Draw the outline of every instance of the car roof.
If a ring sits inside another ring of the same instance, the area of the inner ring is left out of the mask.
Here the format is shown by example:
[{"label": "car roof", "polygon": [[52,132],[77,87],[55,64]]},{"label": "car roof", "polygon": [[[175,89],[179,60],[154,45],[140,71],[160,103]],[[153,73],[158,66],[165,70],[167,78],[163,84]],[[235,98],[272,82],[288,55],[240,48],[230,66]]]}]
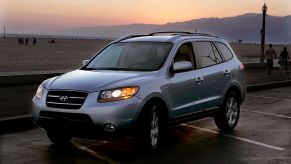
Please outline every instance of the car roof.
[{"label": "car roof", "polygon": [[217,40],[225,42],[221,39],[219,37],[208,34],[200,33],[181,32],[158,32],[147,35],[133,35],[124,37],[116,41],[117,42],[173,42],[171,43],[179,42],[184,40],[193,39],[193,40],[197,39]]},{"label": "car roof", "polygon": [[170,41],[174,39],[173,38],[177,37],[176,36],[172,36],[168,35],[170,36],[143,36],[131,38],[120,41],[123,42],[143,42],[141,41],[148,42],[172,42]]}]

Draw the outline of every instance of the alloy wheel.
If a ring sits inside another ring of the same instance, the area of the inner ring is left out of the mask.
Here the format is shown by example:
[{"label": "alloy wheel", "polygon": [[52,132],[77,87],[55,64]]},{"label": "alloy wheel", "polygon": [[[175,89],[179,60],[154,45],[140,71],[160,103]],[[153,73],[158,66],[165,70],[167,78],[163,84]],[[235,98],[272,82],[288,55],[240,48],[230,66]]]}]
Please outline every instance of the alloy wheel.
[{"label": "alloy wheel", "polygon": [[238,114],[238,105],[237,101],[235,97],[232,96],[230,97],[229,98],[226,105],[226,114],[227,122],[229,126],[233,126],[235,124]]},{"label": "alloy wheel", "polygon": [[157,147],[159,134],[159,119],[158,114],[156,108],[156,106],[153,106],[153,110],[151,115],[151,119],[150,124],[151,122],[150,135],[151,145],[152,149],[155,149]]}]

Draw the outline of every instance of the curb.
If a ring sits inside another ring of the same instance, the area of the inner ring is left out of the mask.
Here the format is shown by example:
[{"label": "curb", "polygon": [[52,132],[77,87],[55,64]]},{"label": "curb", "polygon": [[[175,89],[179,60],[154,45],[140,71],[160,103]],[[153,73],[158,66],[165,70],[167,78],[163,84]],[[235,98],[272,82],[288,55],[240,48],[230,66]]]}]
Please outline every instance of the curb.
[{"label": "curb", "polygon": [[291,80],[285,80],[283,81],[279,81],[275,82],[265,83],[253,85],[248,85],[247,88],[247,92],[252,92],[257,91],[270,89],[274,88],[278,88],[291,86]]},{"label": "curb", "polygon": [[0,119],[0,134],[12,132],[24,130],[31,128],[35,126],[32,120],[32,115],[22,115],[24,116],[19,116],[6,118]]},{"label": "curb", "polygon": [[[36,126],[35,125],[33,122],[32,115],[26,115],[22,116],[19,116],[6,118],[0,119],[0,134],[10,132],[28,129]],[[285,81],[280,81],[268,83],[259,84],[255,85],[248,85],[247,88],[247,92],[252,92],[257,91],[270,89],[274,88],[278,88],[291,86],[291,80],[287,80]]]}]

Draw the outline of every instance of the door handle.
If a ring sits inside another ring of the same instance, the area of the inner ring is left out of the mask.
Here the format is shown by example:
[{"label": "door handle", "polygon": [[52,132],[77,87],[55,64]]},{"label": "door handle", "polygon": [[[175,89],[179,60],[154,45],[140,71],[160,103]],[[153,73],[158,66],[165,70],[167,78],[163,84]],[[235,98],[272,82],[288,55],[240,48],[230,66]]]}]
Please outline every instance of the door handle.
[{"label": "door handle", "polygon": [[224,72],[224,75],[228,76],[230,73],[230,72],[227,68]]},{"label": "door handle", "polygon": [[196,79],[196,83],[201,84],[203,81],[203,77],[197,77]]}]

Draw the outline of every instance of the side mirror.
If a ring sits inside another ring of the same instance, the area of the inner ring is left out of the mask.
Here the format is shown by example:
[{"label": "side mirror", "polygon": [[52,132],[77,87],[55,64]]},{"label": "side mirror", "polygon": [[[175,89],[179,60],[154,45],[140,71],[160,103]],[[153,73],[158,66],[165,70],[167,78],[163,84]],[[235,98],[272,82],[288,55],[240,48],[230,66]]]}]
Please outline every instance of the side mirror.
[{"label": "side mirror", "polygon": [[83,66],[84,66],[91,60],[83,60],[82,65]]},{"label": "side mirror", "polygon": [[191,62],[187,61],[178,61],[180,62],[175,62],[173,67],[172,70],[173,73],[181,72],[186,71],[192,70],[193,66]]}]

